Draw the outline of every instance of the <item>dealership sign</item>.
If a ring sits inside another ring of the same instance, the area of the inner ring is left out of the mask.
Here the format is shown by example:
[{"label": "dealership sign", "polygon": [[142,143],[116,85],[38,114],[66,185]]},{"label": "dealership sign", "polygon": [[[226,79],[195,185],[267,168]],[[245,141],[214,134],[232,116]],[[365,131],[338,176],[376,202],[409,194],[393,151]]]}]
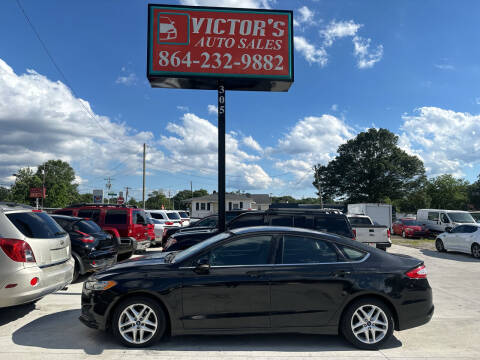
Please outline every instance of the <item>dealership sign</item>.
[{"label": "dealership sign", "polygon": [[46,194],[45,188],[39,187],[37,188],[30,188],[30,192],[29,197],[32,198],[45,198]]},{"label": "dealership sign", "polygon": [[197,7],[158,5],[150,4],[148,8],[148,28],[147,75],[152,87],[203,89],[218,89],[218,80],[222,80],[226,90],[287,91],[294,79],[293,64],[293,20],[292,11]]}]

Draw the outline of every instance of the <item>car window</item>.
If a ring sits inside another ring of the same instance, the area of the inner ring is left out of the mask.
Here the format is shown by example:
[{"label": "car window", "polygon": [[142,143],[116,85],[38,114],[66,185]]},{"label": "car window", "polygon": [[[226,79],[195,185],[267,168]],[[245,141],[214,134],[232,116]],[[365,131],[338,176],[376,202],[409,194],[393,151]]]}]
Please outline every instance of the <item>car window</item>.
[{"label": "car window", "polygon": [[271,236],[255,236],[234,240],[226,244],[221,245],[209,252],[209,264],[212,266],[222,266],[245,265],[260,265],[269,263],[271,244]]},{"label": "car window", "polygon": [[348,219],[352,225],[372,225],[372,224],[369,218],[361,217],[348,217]]},{"label": "car window", "polygon": [[107,210],[105,217],[105,224],[126,224],[127,222],[127,214],[125,210]]},{"label": "car window", "polygon": [[337,246],[342,252],[344,256],[347,260],[355,261],[359,261],[364,258],[367,254],[368,253],[359,250],[348,247],[343,245],[337,244]]},{"label": "car window", "polygon": [[273,226],[289,226],[289,227],[293,226],[293,217],[289,215],[274,215],[270,217],[270,224]]},{"label": "car window", "polygon": [[282,261],[283,264],[293,264],[316,263],[330,263],[338,261],[338,254],[334,247],[331,243],[315,238],[300,236],[285,235],[283,238]]},{"label": "car window", "polygon": [[313,219],[312,217],[302,216],[294,216],[294,227],[305,228],[309,228],[309,229],[313,228]]},{"label": "car window", "polygon": [[438,221],[439,215],[439,213],[437,212],[428,212],[428,220],[433,221]]},{"label": "car window", "polygon": [[73,214],[73,210],[58,210],[60,211],[55,211],[55,214],[63,215],[72,216]]},{"label": "car window", "polygon": [[18,213],[10,213],[5,215],[21,233],[26,236],[32,238],[50,238],[61,237],[66,234],[62,227],[58,224],[47,214],[43,212],[22,212]]},{"label": "car window", "polygon": [[167,215],[169,219],[175,220],[179,220],[180,218],[179,214],[175,212],[168,212]]},{"label": "car window", "polygon": [[183,218],[187,218],[190,216],[185,212],[179,212],[180,217]]},{"label": "car window", "polygon": [[157,213],[151,212],[150,214],[152,218],[163,220],[166,219],[162,213]]},{"label": "car window", "polygon": [[100,227],[94,222],[91,220],[82,220],[73,224],[73,230],[76,231],[80,231],[87,234],[93,234],[98,233],[102,231]]},{"label": "car window", "polygon": [[318,231],[327,232],[338,234],[343,236],[350,237],[351,233],[349,228],[347,224],[346,218],[342,217],[337,217],[339,218],[327,216],[316,216],[314,223],[314,229]]},{"label": "car window", "polygon": [[70,225],[70,221],[68,221],[62,218],[53,216],[51,217],[64,229],[68,231],[69,225]]},{"label": "car window", "polygon": [[212,218],[207,218],[197,221],[199,222],[194,223],[194,226],[198,226],[213,227],[217,226],[218,219],[216,218],[218,217],[210,217]]},{"label": "car window", "polygon": [[96,222],[100,221],[99,220],[100,210],[96,209],[82,209],[84,210],[79,210],[78,215],[78,217],[85,218],[89,218]]},{"label": "car window", "polygon": [[479,228],[476,226],[467,225],[466,227],[465,225],[466,230],[465,232],[469,233],[473,233],[477,231]]},{"label": "car window", "polygon": [[454,228],[449,232],[453,233],[462,233],[466,232],[465,230],[466,226],[464,225],[460,226],[458,226]]},{"label": "car window", "polygon": [[450,223],[450,221],[448,217],[447,218],[446,214],[442,213],[441,216],[441,221],[444,223]]},{"label": "car window", "polygon": [[145,213],[143,211],[139,210],[133,210],[132,213],[132,220],[133,224],[137,224],[144,225],[148,224]]},{"label": "car window", "polygon": [[472,216],[468,213],[464,212],[449,212],[448,215],[453,222],[462,223],[475,223],[475,221]]},{"label": "car window", "polygon": [[246,215],[241,215],[234,219],[229,223],[228,228],[233,229],[243,227],[255,226],[259,226],[264,225],[264,218],[263,214],[244,214]]}]

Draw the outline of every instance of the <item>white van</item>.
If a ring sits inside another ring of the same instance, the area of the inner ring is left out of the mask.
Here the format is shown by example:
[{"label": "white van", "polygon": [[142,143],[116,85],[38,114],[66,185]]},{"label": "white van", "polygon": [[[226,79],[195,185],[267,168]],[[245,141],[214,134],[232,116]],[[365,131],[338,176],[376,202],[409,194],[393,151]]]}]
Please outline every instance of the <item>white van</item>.
[{"label": "white van", "polygon": [[476,223],[474,219],[469,212],[465,211],[457,210],[431,209],[419,209],[417,212],[417,221],[426,226],[430,231],[435,232],[443,232],[448,231],[459,225],[468,224],[474,224]]}]

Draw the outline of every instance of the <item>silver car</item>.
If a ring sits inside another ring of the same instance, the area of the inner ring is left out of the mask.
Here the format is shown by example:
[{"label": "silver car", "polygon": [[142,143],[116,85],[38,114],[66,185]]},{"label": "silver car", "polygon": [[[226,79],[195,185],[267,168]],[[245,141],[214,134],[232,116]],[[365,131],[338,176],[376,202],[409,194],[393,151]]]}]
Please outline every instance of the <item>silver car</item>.
[{"label": "silver car", "polygon": [[62,289],[72,281],[74,269],[74,261],[71,256],[71,248],[69,236],[47,213],[38,210],[34,210],[30,207],[16,204],[0,203],[0,308],[32,302],[46,295]]}]

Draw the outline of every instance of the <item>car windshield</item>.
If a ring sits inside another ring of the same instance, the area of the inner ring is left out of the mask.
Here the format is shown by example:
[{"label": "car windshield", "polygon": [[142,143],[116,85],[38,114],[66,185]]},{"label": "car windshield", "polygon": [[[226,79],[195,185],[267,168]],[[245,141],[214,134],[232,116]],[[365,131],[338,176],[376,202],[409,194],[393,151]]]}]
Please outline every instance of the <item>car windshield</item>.
[{"label": "car windshield", "polygon": [[212,217],[210,217],[199,220],[199,221],[193,224],[196,226],[212,226],[213,222],[214,223],[216,227],[216,222],[218,221],[216,216]]},{"label": "car windshield", "polygon": [[177,220],[181,218],[180,217],[178,213],[174,212],[170,212],[168,213],[167,214],[168,218],[173,220]]},{"label": "car windshield", "polygon": [[6,214],[7,217],[22,234],[30,238],[53,238],[65,236],[67,233],[48,215],[44,212],[17,212],[15,213],[10,213]]},{"label": "car windshield", "polygon": [[460,212],[450,212],[449,211],[448,216],[453,222],[462,223],[475,223],[475,221],[472,216],[468,213]]},{"label": "car windshield", "polygon": [[81,220],[74,224],[73,228],[76,230],[89,234],[93,234],[102,232],[101,228],[94,222],[90,220]]},{"label": "car windshield", "polygon": [[421,225],[418,221],[414,220],[402,220],[405,225],[415,226],[419,226]]},{"label": "car windshield", "polygon": [[205,248],[218,241],[228,238],[232,234],[229,232],[225,232],[216,235],[191,247],[177,254],[173,260],[171,261],[175,263],[180,262],[192,255],[203,250]]},{"label": "car windshield", "polygon": [[179,212],[180,217],[183,218],[189,218],[188,214],[185,212]]}]

